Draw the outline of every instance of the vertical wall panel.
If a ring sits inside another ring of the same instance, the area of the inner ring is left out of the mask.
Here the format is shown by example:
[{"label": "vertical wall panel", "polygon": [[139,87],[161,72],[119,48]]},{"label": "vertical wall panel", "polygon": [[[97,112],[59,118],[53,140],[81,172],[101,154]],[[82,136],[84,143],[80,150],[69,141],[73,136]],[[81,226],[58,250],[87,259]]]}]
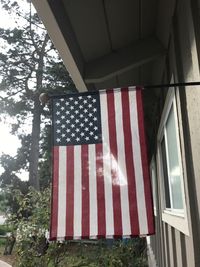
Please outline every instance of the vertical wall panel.
[{"label": "vertical wall panel", "polygon": [[176,239],[175,232],[175,228],[171,227],[170,228],[169,230],[171,230],[171,239],[172,243],[171,245],[173,252],[173,263],[175,267],[177,267],[177,252]]},{"label": "vertical wall panel", "polygon": [[172,235],[172,227],[167,224],[167,225],[166,229],[167,227],[168,239],[169,255],[169,264],[170,262],[169,266],[172,267],[176,267],[174,263],[174,259],[175,253],[173,244]]},{"label": "vertical wall panel", "polygon": [[[195,254],[193,240],[189,237],[185,236],[186,252],[187,263],[187,267],[199,267],[200,265],[196,262],[195,261],[195,257],[194,252]],[[197,247],[196,248],[199,252],[199,244],[196,244]]]},{"label": "vertical wall panel", "polygon": [[185,236],[185,234],[184,236],[181,232],[180,235],[181,249],[182,262],[182,266],[185,267],[187,267],[188,266],[187,261],[186,247]]},{"label": "vertical wall panel", "polygon": [[175,230],[174,231],[175,241],[176,251],[177,263],[177,267],[183,267],[182,252],[181,239],[180,237],[181,233],[179,231]]},{"label": "vertical wall panel", "polygon": [[164,238],[163,243],[164,241],[164,255],[165,259],[166,267],[170,266],[170,258],[169,243],[168,230],[168,226],[167,224],[163,222],[163,226]]}]

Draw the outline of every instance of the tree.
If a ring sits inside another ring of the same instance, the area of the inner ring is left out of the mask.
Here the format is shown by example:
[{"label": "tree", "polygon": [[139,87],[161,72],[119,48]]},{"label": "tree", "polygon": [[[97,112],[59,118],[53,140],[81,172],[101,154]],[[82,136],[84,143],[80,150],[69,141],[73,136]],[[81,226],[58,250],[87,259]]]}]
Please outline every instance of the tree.
[{"label": "tree", "polygon": [[[18,20],[18,26],[13,28],[5,29],[0,28],[0,40],[3,45],[0,50],[0,68],[1,78],[0,85],[1,113],[15,118],[15,122],[12,125],[12,132],[18,135],[22,143],[22,147],[18,151],[17,157],[8,159],[5,155],[1,158],[1,162],[5,169],[4,178],[6,174],[8,180],[21,168],[29,170],[29,184],[39,191],[40,186],[39,179],[39,170],[38,165],[43,166],[44,161],[40,164],[41,146],[40,142],[41,138],[41,129],[47,122],[48,112],[39,101],[39,95],[43,92],[65,92],[74,91],[75,87],[71,79],[57,53],[51,41],[38,16],[33,10],[31,3],[27,3],[27,1],[1,0],[2,7],[9,12]],[[9,167],[5,165],[7,160],[12,162]],[[31,129],[27,126],[31,123]]]}]

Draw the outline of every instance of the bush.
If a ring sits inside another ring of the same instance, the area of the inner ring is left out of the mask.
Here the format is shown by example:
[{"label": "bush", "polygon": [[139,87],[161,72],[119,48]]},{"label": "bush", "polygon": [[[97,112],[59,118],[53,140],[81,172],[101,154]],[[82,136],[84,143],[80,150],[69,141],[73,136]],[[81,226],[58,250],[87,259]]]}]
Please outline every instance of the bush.
[{"label": "bush", "polygon": [[105,267],[146,267],[146,240],[138,238],[128,240],[104,241],[98,240],[96,243],[74,242],[55,243],[57,242],[47,243],[45,236],[45,231],[49,226],[50,214],[49,210],[50,204],[50,191],[48,188],[41,193],[30,188],[28,193],[25,195],[18,191],[13,194],[19,207],[16,213],[11,215],[8,221],[9,221],[15,231],[16,237],[16,246],[17,256],[16,267],[66,267]]},{"label": "bush", "polygon": [[6,238],[1,238],[0,241],[0,247],[5,247],[6,243]]}]

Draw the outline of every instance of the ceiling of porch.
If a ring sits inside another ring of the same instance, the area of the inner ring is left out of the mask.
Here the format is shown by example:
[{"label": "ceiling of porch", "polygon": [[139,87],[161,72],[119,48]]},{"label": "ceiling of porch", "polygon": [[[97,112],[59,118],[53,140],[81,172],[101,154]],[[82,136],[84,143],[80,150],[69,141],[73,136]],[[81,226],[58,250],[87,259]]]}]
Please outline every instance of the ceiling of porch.
[{"label": "ceiling of porch", "polygon": [[165,58],[174,6],[174,0],[101,0],[33,0],[34,4],[63,60],[77,87],[80,91],[88,89],[96,89],[143,84],[151,84],[160,81],[162,74],[162,69]]}]

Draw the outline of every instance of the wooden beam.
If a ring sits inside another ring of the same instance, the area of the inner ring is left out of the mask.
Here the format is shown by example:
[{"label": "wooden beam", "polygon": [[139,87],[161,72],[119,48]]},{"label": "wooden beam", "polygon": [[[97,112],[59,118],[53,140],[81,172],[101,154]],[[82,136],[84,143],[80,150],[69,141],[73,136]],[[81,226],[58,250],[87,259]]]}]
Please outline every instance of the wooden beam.
[{"label": "wooden beam", "polygon": [[108,79],[125,72],[129,70],[140,66],[150,61],[152,61],[164,55],[165,55],[165,50],[163,47],[156,39],[151,38],[149,39],[145,39],[137,42],[131,45],[132,46],[125,47],[110,54],[103,57],[87,63],[85,66],[85,70],[84,81],[87,83],[95,83],[102,82]]}]

